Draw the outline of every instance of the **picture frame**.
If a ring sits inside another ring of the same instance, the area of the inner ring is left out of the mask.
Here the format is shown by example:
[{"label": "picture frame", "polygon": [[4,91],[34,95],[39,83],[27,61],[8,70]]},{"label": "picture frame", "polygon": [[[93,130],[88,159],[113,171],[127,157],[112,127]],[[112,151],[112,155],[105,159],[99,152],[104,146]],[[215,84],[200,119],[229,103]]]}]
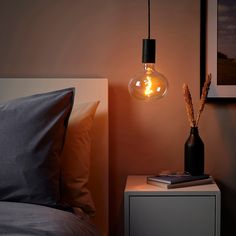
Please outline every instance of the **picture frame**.
[{"label": "picture frame", "polygon": [[[201,0],[200,34],[200,87],[201,89],[207,76],[211,73],[212,77],[211,84],[208,93],[207,102],[236,102],[236,45],[234,42],[234,46],[230,44],[228,39],[230,35],[236,40],[236,29],[230,25],[230,18],[236,26],[236,14],[232,13],[229,5],[232,0]],[[226,48],[230,45],[233,48]],[[235,14],[232,18],[230,14]],[[225,29],[223,32],[222,28]]]}]

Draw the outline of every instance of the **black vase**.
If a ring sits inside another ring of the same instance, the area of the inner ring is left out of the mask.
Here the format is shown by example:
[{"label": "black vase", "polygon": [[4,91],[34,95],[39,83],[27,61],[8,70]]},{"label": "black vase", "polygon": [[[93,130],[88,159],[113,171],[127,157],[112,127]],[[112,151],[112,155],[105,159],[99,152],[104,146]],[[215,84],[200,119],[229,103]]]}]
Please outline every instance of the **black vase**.
[{"label": "black vase", "polygon": [[185,144],[185,148],[184,167],[185,171],[191,174],[192,175],[203,175],[204,173],[204,144],[202,140],[199,135],[198,128],[196,127],[191,127],[190,134]]}]

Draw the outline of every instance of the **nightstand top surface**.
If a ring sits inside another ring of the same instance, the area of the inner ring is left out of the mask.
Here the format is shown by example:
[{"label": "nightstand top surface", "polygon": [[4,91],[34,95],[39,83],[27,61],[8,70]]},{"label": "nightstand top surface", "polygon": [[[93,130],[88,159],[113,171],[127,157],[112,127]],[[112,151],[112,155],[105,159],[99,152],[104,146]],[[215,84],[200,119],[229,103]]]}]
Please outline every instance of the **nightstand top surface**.
[{"label": "nightstand top surface", "polygon": [[188,193],[192,192],[194,194],[198,193],[199,194],[205,194],[216,193],[216,192],[220,193],[220,191],[218,187],[215,183],[202,185],[185,187],[178,188],[168,189],[163,188],[148,184],[147,183],[147,175],[131,175],[127,177],[127,178],[125,190],[125,193],[132,192],[139,192],[140,194],[146,192],[161,193],[159,194],[164,193],[166,194],[167,192],[171,194],[180,193],[184,193],[188,192]]}]

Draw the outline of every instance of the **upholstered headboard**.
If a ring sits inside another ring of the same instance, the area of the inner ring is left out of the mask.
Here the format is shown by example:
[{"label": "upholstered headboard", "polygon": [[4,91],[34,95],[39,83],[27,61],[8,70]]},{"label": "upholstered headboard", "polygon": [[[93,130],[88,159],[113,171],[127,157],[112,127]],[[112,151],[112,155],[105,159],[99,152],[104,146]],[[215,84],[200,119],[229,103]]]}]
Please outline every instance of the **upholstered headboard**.
[{"label": "upholstered headboard", "polygon": [[96,206],[97,212],[94,221],[104,236],[108,234],[108,80],[103,78],[93,79],[95,78],[0,78],[0,102],[19,97],[30,95],[37,93],[46,92],[58,89],[70,87],[75,87],[76,91],[75,100],[75,104],[80,103],[100,100],[100,102],[95,117],[93,129],[93,139],[91,163],[91,172],[89,186]]}]

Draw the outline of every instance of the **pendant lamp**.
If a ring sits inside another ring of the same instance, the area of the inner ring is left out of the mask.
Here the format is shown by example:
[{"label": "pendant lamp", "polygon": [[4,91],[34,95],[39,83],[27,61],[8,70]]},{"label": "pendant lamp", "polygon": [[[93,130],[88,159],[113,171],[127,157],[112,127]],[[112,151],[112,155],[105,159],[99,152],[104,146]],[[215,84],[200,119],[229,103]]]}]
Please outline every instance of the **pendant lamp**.
[{"label": "pendant lamp", "polygon": [[148,38],[143,40],[142,55],[143,71],[138,75],[134,76],[130,81],[128,87],[129,92],[131,96],[139,100],[148,100],[159,99],[163,97],[167,94],[168,86],[168,82],[164,75],[158,72],[155,68],[156,40],[150,38],[150,0],[148,0]]}]

